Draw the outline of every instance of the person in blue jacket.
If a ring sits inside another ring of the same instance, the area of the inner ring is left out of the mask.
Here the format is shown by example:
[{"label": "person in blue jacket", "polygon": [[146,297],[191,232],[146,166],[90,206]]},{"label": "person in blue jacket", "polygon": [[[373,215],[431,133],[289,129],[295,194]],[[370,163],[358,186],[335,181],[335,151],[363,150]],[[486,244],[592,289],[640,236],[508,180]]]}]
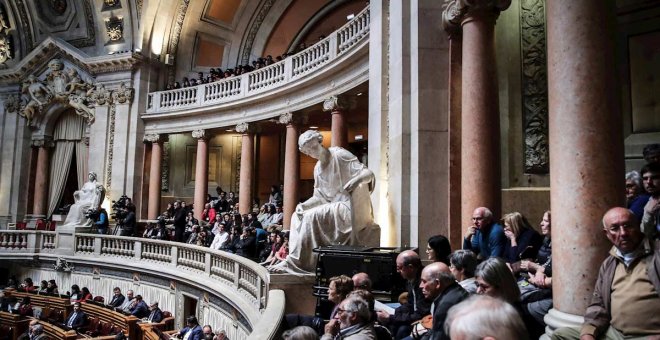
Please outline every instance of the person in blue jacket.
[{"label": "person in blue jacket", "polygon": [[491,257],[503,257],[506,241],[506,237],[502,226],[494,222],[493,214],[490,209],[483,207],[479,207],[474,210],[472,218],[472,224],[469,228],[463,243],[463,249],[472,251],[477,254],[480,261]]},{"label": "person in blue jacket", "polygon": [[187,318],[187,326],[179,331],[178,337],[184,340],[201,340],[203,332],[201,327],[198,322],[197,318],[193,314]]}]

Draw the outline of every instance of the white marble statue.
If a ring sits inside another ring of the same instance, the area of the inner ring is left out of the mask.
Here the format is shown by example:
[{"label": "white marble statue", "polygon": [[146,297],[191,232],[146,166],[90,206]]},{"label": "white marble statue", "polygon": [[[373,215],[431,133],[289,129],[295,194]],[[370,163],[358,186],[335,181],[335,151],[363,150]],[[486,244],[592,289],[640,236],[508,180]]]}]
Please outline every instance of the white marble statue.
[{"label": "white marble statue", "polygon": [[84,184],[81,189],[74,192],[74,197],[75,203],[71,206],[63,226],[77,226],[90,227],[94,221],[86,216],[88,211],[98,209],[104,198],[105,194],[105,190],[103,186],[97,183],[97,174],[90,171],[88,175],[89,181]]},{"label": "white marble statue", "polygon": [[375,183],[375,175],[350,152],[340,147],[325,148],[321,145],[323,137],[318,131],[308,130],[299,137],[299,150],[318,160],[314,169],[314,178],[315,182],[313,196],[305,202],[298,204],[291,220],[290,233],[290,252],[286,260],[269,268],[270,272],[285,272],[295,274],[313,274],[316,263],[316,257],[312,250],[317,247],[332,245],[356,245],[378,247],[380,243],[380,227],[374,223],[370,195]]}]

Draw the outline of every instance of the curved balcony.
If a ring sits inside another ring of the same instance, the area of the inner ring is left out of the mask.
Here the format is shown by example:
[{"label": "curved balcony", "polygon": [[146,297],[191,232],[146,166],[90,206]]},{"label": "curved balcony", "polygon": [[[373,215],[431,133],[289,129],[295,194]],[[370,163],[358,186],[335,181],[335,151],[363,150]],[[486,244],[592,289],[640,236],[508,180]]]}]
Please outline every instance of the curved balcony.
[{"label": "curved balcony", "polygon": [[120,268],[163,277],[194,286],[201,287],[211,295],[219,297],[241,313],[240,321],[243,325],[243,338],[256,339],[274,339],[284,312],[284,293],[280,290],[269,290],[269,274],[265,268],[250,260],[231,254],[202,247],[166,241],[93,234],[77,234],[69,235],[65,233],[41,231],[13,231],[1,230],[0,235],[0,260],[27,260],[52,261],[61,258],[75,265],[87,265],[114,268]]},{"label": "curved balcony", "polygon": [[145,122],[145,133],[181,132],[202,128],[229,126],[248,120],[253,121],[271,118],[281,114],[302,109],[320,102],[326,97],[346,91],[368,80],[368,42],[370,15],[368,6],[346,24],[326,38],[306,49],[275,64],[238,76],[212,83],[174,90],[154,92],[149,94],[146,112],[142,116]]}]

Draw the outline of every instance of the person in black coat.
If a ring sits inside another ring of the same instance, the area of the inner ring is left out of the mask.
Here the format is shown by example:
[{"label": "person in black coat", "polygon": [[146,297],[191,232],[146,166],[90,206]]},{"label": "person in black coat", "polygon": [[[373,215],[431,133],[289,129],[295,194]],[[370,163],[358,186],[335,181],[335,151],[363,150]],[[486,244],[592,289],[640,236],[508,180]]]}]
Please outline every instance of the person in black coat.
[{"label": "person in black coat", "polygon": [[428,300],[433,300],[434,311],[433,312],[433,325],[430,331],[430,340],[450,340],[449,335],[445,333],[444,325],[449,309],[467,298],[470,294],[457,283],[448,266],[441,262],[436,262],[426,266],[422,271],[420,285],[424,297]]},{"label": "person in black coat", "polygon": [[174,201],[174,209],[173,222],[175,229],[175,240],[178,242],[186,242],[186,239],[184,238],[186,225],[186,218],[187,214],[186,210],[181,207],[181,201]]},{"label": "person in black coat", "polygon": [[236,247],[235,252],[238,255],[248,258],[254,258],[256,250],[256,237],[252,228],[246,227],[244,231],[235,247]]},{"label": "person in black coat", "polygon": [[136,222],[135,205],[130,203],[126,205],[127,213],[124,219],[121,232],[121,236],[135,236],[136,228]]},{"label": "person in black coat", "polygon": [[130,310],[131,314],[136,317],[141,319],[142,318],[149,316],[150,312],[149,310],[149,306],[144,302],[142,296],[138,294],[135,298],[135,302],[133,306]]},{"label": "person in black coat", "polygon": [[115,287],[113,290],[113,296],[109,304],[108,305],[113,307],[116,308],[122,305],[125,300],[125,296],[121,293],[121,291],[119,287]]}]

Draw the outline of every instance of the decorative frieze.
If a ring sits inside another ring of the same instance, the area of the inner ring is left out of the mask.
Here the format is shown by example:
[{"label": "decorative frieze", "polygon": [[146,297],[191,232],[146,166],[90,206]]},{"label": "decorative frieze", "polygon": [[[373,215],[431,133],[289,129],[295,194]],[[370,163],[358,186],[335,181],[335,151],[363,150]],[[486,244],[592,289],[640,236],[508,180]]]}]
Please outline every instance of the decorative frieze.
[{"label": "decorative frieze", "polygon": [[524,142],[524,173],[546,174],[549,172],[548,110],[547,62],[545,22],[545,9],[544,0],[520,0],[521,45],[522,85],[522,107]]},{"label": "decorative frieze", "polygon": [[89,100],[93,102],[96,106],[107,105],[112,104],[112,99],[111,92],[107,90],[103,84],[96,84],[94,88],[88,92]]},{"label": "decorative frieze", "polygon": [[122,82],[117,90],[113,91],[112,96],[114,102],[118,104],[130,104],[133,98],[134,92],[133,88],[127,87],[124,82]]},{"label": "decorative frieze", "polygon": [[0,7],[0,64],[4,64],[8,59],[12,59],[12,47],[10,43],[8,32],[10,27],[7,20],[5,20],[6,16],[4,12],[2,7]]}]

